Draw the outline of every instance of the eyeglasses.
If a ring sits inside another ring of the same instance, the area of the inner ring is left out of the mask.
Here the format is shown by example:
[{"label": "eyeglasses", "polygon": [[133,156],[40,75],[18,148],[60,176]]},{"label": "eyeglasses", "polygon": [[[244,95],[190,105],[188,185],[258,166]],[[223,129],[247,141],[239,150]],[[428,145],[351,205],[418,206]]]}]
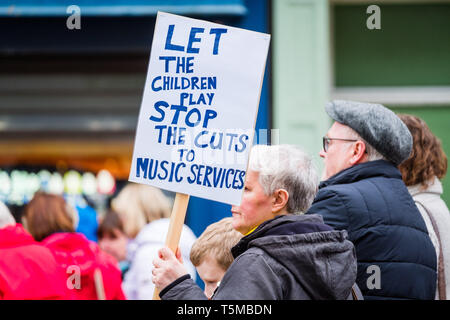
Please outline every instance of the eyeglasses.
[{"label": "eyeglasses", "polygon": [[324,136],[323,139],[323,148],[326,153],[328,150],[329,144],[331,140],[336,140],[350,142],[355,142],[359,140],[351,139],[347,139],[335,138],[331,138]]}]

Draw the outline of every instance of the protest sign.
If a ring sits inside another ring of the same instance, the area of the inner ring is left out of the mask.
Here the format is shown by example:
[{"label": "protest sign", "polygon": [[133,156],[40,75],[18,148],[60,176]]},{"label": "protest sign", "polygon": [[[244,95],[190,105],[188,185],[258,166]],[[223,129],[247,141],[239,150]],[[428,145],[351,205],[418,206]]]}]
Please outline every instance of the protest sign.
[{"label": "protest sign", "polygon": [[[129,181],[146,184],[176,192],[175,200],[165,245],[175,252],[178,245],[190,195],[232,204],[239,204],[241,200],[249,152],[252,144],[259,100],[270,39],[270,35],[221,25],[209,22],[158,12],[143,98],[139,115]],[[154,299],[159,299],[158,290],[154,289]]]},{"label": "protest sign", "polygon": [[165,13],[158,12],[143,98],[139,116],[129,181],[146,184],[171,191],[236,205],[240,203],[243,189],[249,151],[253,141],[254,129],[270,39],[270,35]]}]

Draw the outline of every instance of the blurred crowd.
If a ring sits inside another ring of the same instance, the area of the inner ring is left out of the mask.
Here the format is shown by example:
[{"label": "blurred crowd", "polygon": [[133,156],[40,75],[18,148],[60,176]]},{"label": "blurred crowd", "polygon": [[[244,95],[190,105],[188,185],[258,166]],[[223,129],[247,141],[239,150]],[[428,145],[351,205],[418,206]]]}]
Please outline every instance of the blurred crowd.
[{"label": "blurred crowd", "polygon": [[[91,224],[85,223],[88,228],[75,230],[79,226],[80,216],[77,208],[69,203],[62,195],[38,191],[24,207],[21,223],[17,223],[6,206],[1,202],[0,239],[0,278],[4,279],[0,288],[0,297],[6,299],[152,299],[154,286],[151,280],[151,258],[164,243],[167,231],[171,209],[171,201],[162,191],[154,187],[129,183],[111,200],[111,207],[102,217],[98,216],[98,223]],[[188,227],[184,226],[180,243],[182,251],[189,255],[190,249],[196,237]],[[195,270],[187,256],[184,261],[195,279]],[[93,226],[96,230],[93,236]]]},{"label": "blurred crowd", "polygon": [[[445,203],[440,197],[443,191],[441,181],[447,172],[447,159],[440,142],[422,119],[409,115],[396,115],[382,106],[335,102],[326,109],[335,122],[323,140],[321,155],[326,161],[320,184],[310,157],[295,146],[255,146],[251,153],[241,206],[233,206],[229,217],[210,225],[198,239],[187,225],[183,226],[178,250],[174,253],[164,247],[173,202],[159,188],[129,182],[112,198],[105,214],[95,216],[95,221],[80,229],[80,220],[87,221],[80,210],[66,197],[48,190],[37,190],[25,206],[19,221],[15,219],[6,205],[0,201],[0,299],[46,299],[141,300],[152,299],[156,285],[163,299],[446,299],[450,286],[450,214]],[[197,273],[205,284],[204,292],[195,283]],[[380,278],[371,277],[370,270],[381,270]]]}]

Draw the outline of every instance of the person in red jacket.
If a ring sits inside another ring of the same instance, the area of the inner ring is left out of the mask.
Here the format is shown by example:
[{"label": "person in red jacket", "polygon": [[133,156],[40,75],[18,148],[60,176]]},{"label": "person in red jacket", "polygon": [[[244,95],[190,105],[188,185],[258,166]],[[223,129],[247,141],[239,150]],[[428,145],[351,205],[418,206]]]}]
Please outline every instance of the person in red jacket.
[{"label": "person in red jacket", "polygon": [[69,294],[66,283],[67,279],[64,271],[56,261],[50,250],[41,245],[33,239],[31,235],[25,230],[21,224],[16,224],[13,218],[4,210],[8,209],[0,202],[0,299],[15,300],[22,300],[67,299]]},{"label": "person in red jacket", "polygon": [[55,256],[56,260],[67,273],[67,282],[72,299],[89,300],[123,300],[125,297],[121,287],[122,281],[118,263],[115,258],[102,251],[95,242],[88,240],[83,234],[74,232],[74,211],[65,201],[63,197],[56,195],[38,192],[26,206],[24,212],[24,217],[27,228],[36,240],[52,251]]}]

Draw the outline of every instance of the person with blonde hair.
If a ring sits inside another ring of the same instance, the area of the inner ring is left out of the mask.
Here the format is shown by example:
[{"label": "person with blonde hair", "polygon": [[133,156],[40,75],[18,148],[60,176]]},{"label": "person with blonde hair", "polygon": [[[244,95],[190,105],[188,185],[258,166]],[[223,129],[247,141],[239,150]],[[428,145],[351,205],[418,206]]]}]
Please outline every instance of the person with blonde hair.
[{"label": "person with blonde hair", "polygon": [[231,252],[231,248],[235,246],[242,237],[242,234],[235,230],[232,225],[232,217],[228,217],[208,226],[196,241],[191,249],[190,258],[205,286],[204,292],[207,297],[211,298],[218,285],[234,259]]},{"label": "person with blonde hair", "polygon": [[163,193],[161,190],[154,187],[140,184],[130,183],[129,182],[111,202],[111,206],[120,216],[124,225],[124,230],[128,237],[135,238],[144,226],[153,221],[163,218],[167,218],[170,216],[171,204],[168,198]]},{"label": "person with blonde hair", "polygon": [[447,171],[447,157],[443,149],[440,141],[431,131],[425,121],[413,115],[399,114],[399,118],[404,122],[410,131],[413,138],[413,148],[410,157],[398,166],[409,192],[412,196],[425,222],[427,229],[436,251],[438,267],[438,275],[436,293],[435,298],[441,300],[450,299],[450,235],[448,231],[450,228],[450,215],[448,207],[441,198],[443,191],[442,185],[439,179],[443,179]]},{"label": "person with blonde hair", "polygon": [[[135,300],[149,300],[153,298],[154,287],[151,273],[152,265],[152,261],[155,257],[159,248],[164,245],[169,225],[169,219],[172,204],[160,189],[147,185],[132,183],[128,183],[111,202],[111,207],[119,216],[123,224],[124,234],[129,240],[126,247],[126,253],[129,264],[129,268],[124,277],[123,284],[123,288],[128,299]],[[188,226],[184,225],[182,231],[179,245],[184,255],[184,264],[193,278],[196,278],[195,268],[189,260],[189,254],[196,237],[192,231]],[[116,239],[118,245],[125,242],[118,236]]]}]

